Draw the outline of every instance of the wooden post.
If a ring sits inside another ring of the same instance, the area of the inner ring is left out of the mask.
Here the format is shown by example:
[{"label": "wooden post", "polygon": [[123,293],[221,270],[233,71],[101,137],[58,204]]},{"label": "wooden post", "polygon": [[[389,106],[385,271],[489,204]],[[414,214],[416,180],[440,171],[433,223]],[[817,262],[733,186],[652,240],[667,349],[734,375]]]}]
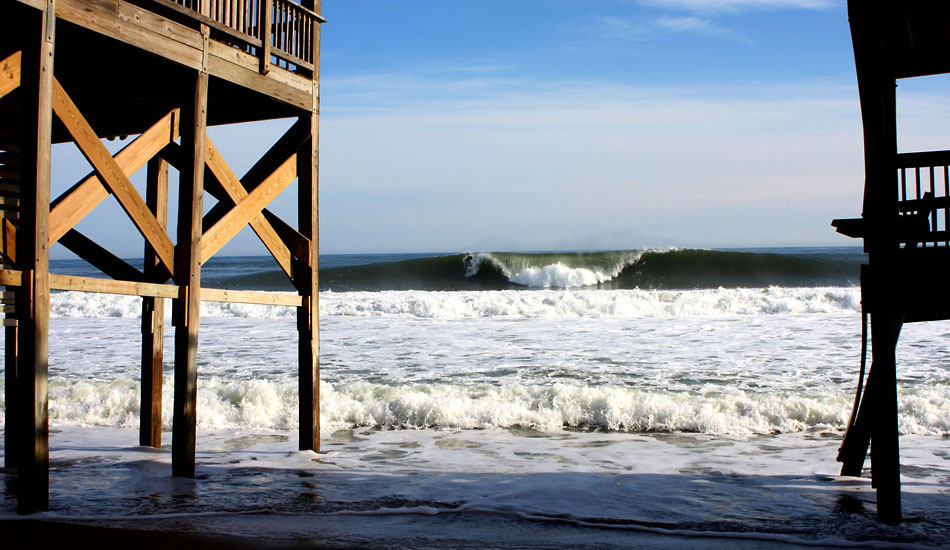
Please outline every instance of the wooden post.
[{"label": "wooden post", "polygon": [[18,464],[17,453],[22,450],[21,442],[16,434],[21,422],[17,416],[21,409],[18,403],[19,390],[18,385],[17,347],[18,339],[18,326],[5,326],[5,352],[4,356],[5,370],[5,416],[4,447],[5,451],[4,468],[16,468]]},{"label": "wooden post", "polygon": [[902,320],[899,309],[899,275],[898,208],[899,190],[897,170],[896,77],[893,72],[894,62],[882,41],[885,18],[880,10],[865,9],[868,5],[851,1],[848,6],[857,73],[864,137],[866,179],[863,216],[866,224],[865,249],[868,254],[869,285],[862,284],[862,300],[871,316],[873,358],[868,382],[870,393],[866,392],[867,403],[862,403],[862,430],[855,433],[859,440],[851,448],[852,462],[856,462],[859,450],[863,454],[868,431],[870,436],[872,481],[877,490],[878,519],[889,524],[901,521],[898,415],[896,379],[896,347]]},{"label": "wooden post", "polygon": [[901,321],[892,304],[890,308],[884,307],[881,312],[871,313],[873,366],[875,375],[871,430],[871,466],[872,482],[877,491],[878,520],[893,524],[901,521],[900,469],[897,384],[896,375],[896,347]]},{"label": "wooden post", "polygon": [[202,71],[196,74],[191,101],[182,111],[181,132],[181,143],[184,159],[179,179],[178,232],[174,277],[181,290],[174,305],[175,343],[175,363],[172,459],[173,476],[195,477],[197,374],[197,353],[200,306],[200,264],[203,203],[203,181],[205,169],[205,144],[207,115],[208,73]]},{"label": "wooden post", "polygon": [[269,72],[271,40],[272,40],[272,22],[273,0],[259,0],[259,13],[258,17],[259,31],[259,36],[261,40],[261,46],[258,52],[259,60],[259,70],[260,74],[265,75]]},{"label": "wooden post", "polygon": [[27,30],[23,53],[22,71],[24,132],[21,150],[22,170],[22,194],[20,228],[18,232],[17,261],[24,273],[17,301],[19,319],[18,342],[17,404],[21,412],[17,417],[16,437],[20,439],[22,450],[17,453],[18,469],[18,512],[29,513],[48,509],[49,500],[48,353],[49,301],[48,243],[54,44],[54,27],[53,2],[49,2],[44,11],[25,10],[22,23]]},{"label": "wooden post", "polygon": [[[320,451],[319,348],[319,312],[318,297],[319,239],[319,166],[318,162],[319,136],[319,60],[320,26],[315,22],[312,47],[314,52],[313,95],[313,111],[302,116],[301,121],[309,123],[310,134],[298,151],[298,216],[299,232],[310,241],[310,265],[302,265],[296,274],[298,292],[302,297],[302,304],[298,310],[299,362],[299,449]],[[315,0],[303,4],[314,11],[320,11],[320,0]]]},{"label": "wooden post", "polygon": [[[162,415],[164,308],[164,298],[144,297],[142,305],[142,361],[139,444],[143,446],[161,447],[162,427]],[[146,200],[150,210],[154,213],[162,229],[167,229],[168,193],[168,165],[162,158],[156,157],[148,162]],[[164,271],[152,247],[146,242],[145,248],[144,267],[146,279],[151,281],[158,271]]]}]

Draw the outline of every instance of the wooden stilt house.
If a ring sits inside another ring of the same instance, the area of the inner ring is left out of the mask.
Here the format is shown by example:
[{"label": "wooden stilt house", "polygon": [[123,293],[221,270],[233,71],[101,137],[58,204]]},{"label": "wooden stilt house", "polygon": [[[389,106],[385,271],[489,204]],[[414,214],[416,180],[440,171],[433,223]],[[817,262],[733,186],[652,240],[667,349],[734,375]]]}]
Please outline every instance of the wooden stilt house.
[{"label": "wooden stilt house", "polygon": [[868,261],[861,271],[862,309],[870,317],[872,360],[865,384],[863,369],[854,411],[837,459],[843,463],[842,475],[860,476],[870,447],[871,477],[877,492],[878,518],[891,524],[901,521],[900,476],[896,347],[903,323],[950,319],[950,287],[939,278],[950,266],[950,150],[899,152],[896,90],[901,80],[950,72],[950,4],[943,2],[880,0],[849,0],[848,7],[863,122],[866,177],[862,218],[834,220],[833,224],[842,234],[863,239]]},{"label": "wooden stilt house", "polygon": [[[0,5],[0,234],[5,336],[5,467],[17,468],[19,508],[24,513],[48,508],[48,338],[51,289],[141,296],[143,307],[141,445],[161,445],[162,327],[164,300],[172,299],[174,335],[173,475],[195,475],[197,349],[200,301],[210,300],[296,306],[299,315],[300,449],[319,449],[318,304],[318,140],[320,0],[4,0]],[[201,266],[248,224],[298,290],[295,296],[201,288]],[[288,131],[240,179],[205,133],[208,126],[279,118],[296,119]],[[96,207],[105,200],[116,200],[145,241],[143,271],[134,267],[74,228],[83,217],[98,215]],[[74,142],[90,165],[90,173],[58,197],[50,197],[51,143]],[[60,243],[105,274],[100,279],[49,273],[50,246]],[[297,179],[298,224],[295,228],[267,209],[267,205]],[[112,156],[101,139],[129,135],[129,144]],[[147,170],[147,190],[143,198],[128,178],[141,169]],[[169,168],[178,171],[178,204],[169,204]],[[177,207],[177,228],[167,227],[168,209]],[[217,202],[205,213],[205,196]]]}]

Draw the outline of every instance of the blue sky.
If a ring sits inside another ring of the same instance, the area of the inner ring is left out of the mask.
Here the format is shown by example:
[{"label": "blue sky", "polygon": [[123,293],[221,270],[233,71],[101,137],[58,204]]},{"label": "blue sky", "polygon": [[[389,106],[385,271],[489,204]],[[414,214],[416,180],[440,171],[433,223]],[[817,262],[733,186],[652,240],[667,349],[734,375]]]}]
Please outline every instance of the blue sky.
[{"label": "blue sky", "polygon": [[[445,0],[324,0],[321,87],[321,252],[330,253],[641,248],[648,246],[715,247],[860,244],[835,234],[829,220],[860,215],[863,172],[860,117],[846,9],[844,0],[528,0],[466,2]],[[941,125],[932,115],[947,117],[942,81],[902,87],[901,143],[912,148],[935,141]],[[239,174],[289,125],[285,121],[213,129],[210,134]],[[222,253],[263,253],[249,230]],[[293,219],[294,206],[286,196],[273,207]],[[119,242],[113,250],[137,252],[139,245]]]}]

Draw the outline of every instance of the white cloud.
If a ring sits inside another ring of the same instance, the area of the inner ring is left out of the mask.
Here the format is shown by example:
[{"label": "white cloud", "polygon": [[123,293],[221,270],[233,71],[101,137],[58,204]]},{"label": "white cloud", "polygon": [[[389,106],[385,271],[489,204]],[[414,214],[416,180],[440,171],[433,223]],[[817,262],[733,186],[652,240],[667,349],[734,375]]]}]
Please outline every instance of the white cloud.
[{"label": "white cloud", "polygon": [[826,9],[840,5],[842,2],[834,0],[641,0],[641,4],[662,9],[684,10],[695,12],[732,12],[748,10],[793,9]]},{"label": "white cloud", "polygon": [[[400,102],[362,114],[355,105],[345,114],[326,102],[321,133],[321,199],[324,242],[360,242],[405,249],[475,249],[502,233],[509,247],[546,248],[582,235],[649,234],[656,240],[635,245],[682,243],[703,246],[742,245],[760,243],[822,244],[837,238],[827,225],[831,218],[855,215],[860,211],[862,176],[860,109],[851,83],[831,84],[819,82],[786,86],[682,88],[616,86],[589,82],[523,83],[467,98]],[[428,90],[452,87],[450,82],[420,80],[416,84]],[[789,235],[789,223],[810,229]],[[784,230],[762,220],[783,220]]]}]

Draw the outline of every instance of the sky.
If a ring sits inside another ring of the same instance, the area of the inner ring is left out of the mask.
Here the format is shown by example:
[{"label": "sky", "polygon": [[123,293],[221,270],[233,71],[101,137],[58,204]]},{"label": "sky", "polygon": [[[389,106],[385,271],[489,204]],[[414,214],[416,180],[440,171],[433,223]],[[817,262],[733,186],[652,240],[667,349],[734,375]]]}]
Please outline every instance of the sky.
[{"label": "sky", "polygon": [[[322,253],[443,252],[522,250],[636,249],[646,247],[728,247],[860,245],[830,228],[832,218],[860,216],[863,182],[862,129],[845,1],[839,0],[405,0],[324,0],[321,56],[320,179],[320,248]],[[898,91],[901,150],[941,148],[940,131],[950,120],[946,76],[902,84]],[[209,134],[239,175],[291,124],[286,120],[209,129]],[[64,189],[89,169],[68,151],[54,167],[54,184]],[[115,253],[139,255],[142,240],[117,236],[131,233],[89,223],[88,233],[110,236]],[[222,254],[266,253],[247,229]],[[275,203],[272,209],[293,221],[292,190]]]}]

